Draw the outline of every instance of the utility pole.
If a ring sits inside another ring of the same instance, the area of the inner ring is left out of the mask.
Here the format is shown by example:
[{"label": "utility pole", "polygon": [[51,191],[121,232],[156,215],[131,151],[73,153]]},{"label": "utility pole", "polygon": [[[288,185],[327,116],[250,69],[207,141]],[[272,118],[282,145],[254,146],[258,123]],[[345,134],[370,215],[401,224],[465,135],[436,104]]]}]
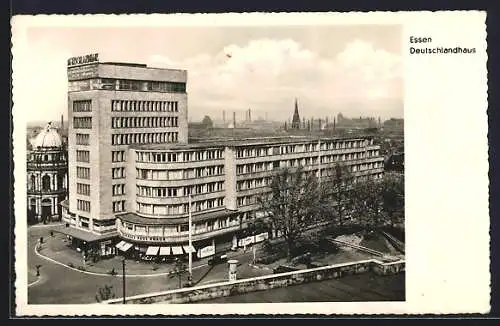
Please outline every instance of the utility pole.
[{"label": "utility pole", "polygon": [[189,266],[188,264],[189,272],[189,283],[191,283],[192,279],[192,232],[192,226],[191,199],[191,195],[189,195],[189,216],[188,220],[189,226],[188,224],[189,244],[189,249],[188,247],[189,253],[188,252],[189,261]]},{"label": "utility pole", "polygon": [[122,261],[122,281],[123,299],[123,304],[127,303],[126,302],[126,284],[125,267],[125,258],[123,258]]}]

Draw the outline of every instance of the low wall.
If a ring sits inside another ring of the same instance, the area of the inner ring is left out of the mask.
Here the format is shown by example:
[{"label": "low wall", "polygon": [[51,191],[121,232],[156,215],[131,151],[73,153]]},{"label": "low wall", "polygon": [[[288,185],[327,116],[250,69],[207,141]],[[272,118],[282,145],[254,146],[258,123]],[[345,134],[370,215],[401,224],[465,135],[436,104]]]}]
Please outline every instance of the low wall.
[{"label": "low wall", "polygon": [[[390,275],[399,273],[405,270],[405,261],[401,260],[396,262],[386,263],[374,259],[350,263],[340,264],[278,274],[269,275],[253,278],[239,280],[231,282],[226,282],[181,289],[141,295],[126,298],[126,303],[137,304],[164,303],[186,303],[253,292],[307,283],[338,278],[349,275],[359,274],[372,271],[379,275]],[[122,303],[122,299],[114,299],[103,302],[109,304],[117,304]]]}]

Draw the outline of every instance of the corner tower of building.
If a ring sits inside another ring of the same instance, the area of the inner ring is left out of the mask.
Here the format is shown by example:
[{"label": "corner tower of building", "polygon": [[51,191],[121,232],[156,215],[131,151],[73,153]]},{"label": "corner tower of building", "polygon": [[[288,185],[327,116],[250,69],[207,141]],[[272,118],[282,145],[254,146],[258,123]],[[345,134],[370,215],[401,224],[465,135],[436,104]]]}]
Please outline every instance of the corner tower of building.
[{"label": "corner tower of building", "polygon": [[130,210],[135,203],[127,203],[126,188],[126,162],[129,145],[136,144],[175,143],[187,143],[188,136],[187,121],[187,95],[186,91],[187,71],[183,70],[152,68],[145,65],[109,62],[99,62],[97,54],[69,59],[67,68],[68,86],[68,116],[69,120],[68,139],[69,191],[68,210],[65,221],[75,227],[96,233],[106,233],[115,231],[115,215]]}]

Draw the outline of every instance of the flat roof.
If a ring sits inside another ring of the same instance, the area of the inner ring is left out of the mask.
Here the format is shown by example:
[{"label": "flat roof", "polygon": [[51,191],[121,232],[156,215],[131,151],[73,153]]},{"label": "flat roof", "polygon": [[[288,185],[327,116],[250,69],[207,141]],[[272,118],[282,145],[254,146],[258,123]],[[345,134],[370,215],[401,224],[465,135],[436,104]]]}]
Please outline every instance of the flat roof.
[{"label": "flat roof", "polygon": [[286,136],[282,137],[269,137],[247,138],[238,139],[232,138],[215,138],[184,144],[174,144],[170,143],[158,144],[136,145],[131,145],[130,148],[140,150],[184,150],[215,147],[215,148],[220,147],[254,146],[265,145],[288,144],[316,141],[349,140],[373,138],[373,136],[341,137],[325,137],[303,136]]},{"label": "flat roof", "polygon": [[147,64],[138,63],[122,62],[95,62],[93,63],[89,63],[89,65],[94,64],[107,65],[120,66],[131,67],[147,69],[163,70],[176,71],[187,71],[187,69],[168,68],[158,67],[153,67],[147,66]]},{"label": "flat roof", "polygon": [[[124,213],[126,214],[117,215],[116,217],[123,221],[128,222],[133,224],[154,225],[176,225],[186,223],[188,222],[188,217],[166,218],[153,218],[143,217],[135,213]],[[218,218],[230,216],[239,212],[235,210],[222,209],[222,210],[192,215],[192,221],[197,222],[210,220]]]},{"label": "flat roof", "polygon": [[51,229],[52,231],[60,233],[71,236],[78,239],[83,240],[87,242],[93,242],[101,240],[105,240],[113,238],[117,236],[117,233],[115,232],[108,234],[97,234],[87,231],[79,229],[72,227],[63,226],[59,225],[61,226],[56,226]]}]

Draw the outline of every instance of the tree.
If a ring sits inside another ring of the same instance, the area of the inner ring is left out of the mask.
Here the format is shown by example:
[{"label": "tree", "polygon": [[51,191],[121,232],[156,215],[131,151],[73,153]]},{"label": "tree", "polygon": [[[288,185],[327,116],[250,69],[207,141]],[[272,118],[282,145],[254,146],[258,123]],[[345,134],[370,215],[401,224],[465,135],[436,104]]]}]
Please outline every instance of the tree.
[{"label": "tree", "polygon": [[298,169],[293,169],[285,168],[273,176],[270,186],[270,192],[263,196],[259,197],[258,201],[261,205],[263,210],[269,214],[269,221],[273,229],[280,231],[286,242],[287,246],[287,258],[291,260],[296,244],[301,238],[308,227],[315,224],[319,219],[322,213],[323,201],[317,178],[312,173],[304,171],[300,166]]},{"label": "tree", "polygon": [[375,180],[372,176],[364,180],[356,183],[353,189],[353,197],[355,198],[353,202],[353,210],[355,217],[361,226],[369,230],[382,226],[383,222],[383,201],[382,197],[383,191],[383,184],[381,180]]},{"label": "tree", "polygon": [[115,293],[113,291],[113,286],[109,285],[104,285],[104,287],[100,287],[98,290],[96,295],[95,298],[97,302],[100,302],[112,299],[116,297]]},{"label": "tree", "polygon": [[340,226],[342,226],[347,217],[350,215],[353,209],[352,186],[353,180],[353,176],[350,171],[348,166],[341,164],[336,164],[331,172],[326,178],[322,185],[325,196],[329,201],[329,211],[333,213],[335,222]]},{"label": "tree", "polygon": [[177,276],[178,278],[179,284],[179,288],[183,287],[182,286],[182,276],[187,273],[188,273],[188,269],[184,259],[180,258],[176,258],[175,260],[175,264],[170,276],[171,278]]},{"label": "tree", "polygon": [[395,224],[398,217],[404,217],[404,196],[405,192],[404,187],[404,176],[397,174],[386,173],[382,182],[382,196],[383,208],[384,212],[387,216],[391,224]]}]

